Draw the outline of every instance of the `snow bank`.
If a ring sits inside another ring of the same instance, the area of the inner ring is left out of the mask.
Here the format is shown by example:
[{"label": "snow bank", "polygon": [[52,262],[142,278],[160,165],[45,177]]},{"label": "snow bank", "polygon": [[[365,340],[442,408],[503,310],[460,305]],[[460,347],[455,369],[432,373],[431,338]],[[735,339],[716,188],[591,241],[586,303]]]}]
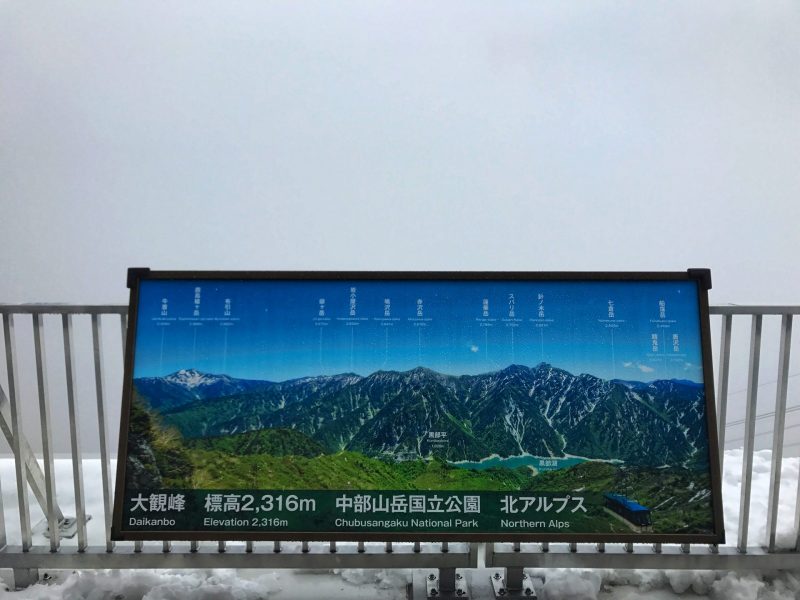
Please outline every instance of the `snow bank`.
[{"label": "snow bank", "polygon": [[602,580],[600,573],[593,571],[572,572],[567,570],[560,570],[547,577],[539,595],[542,600],[595,600],[601,588]]},{"label": "snow bank", "polygon": [[[767,545],[766,525],[768,494],[772,453],[770,449],[754,452],[752,475],[751,499],[748,537],[750,545]],[[796,503],[798,490],[798,474],[800,467],[800,457],[789,457],[782,460],[776,539],[779,548],[789,549],[794,547],[797,534],[794,524]],[[734,449],[725,452],[723,465],[722,492],[727,545],[735,546],[738,534],[739,504],[742,475],[743,449]]]},{"label": "snow bank", "polygon": [[253,580],[243,579],[233,570],[193,571],[136,571],[89,571],[72,573],[63,580],[52,583],[41,583],[15,593],[6,593],[7,596],[20,599],[53,600],[59,599],[74,600],[82,599],[95,600],[253,600],[268,598],[281,589],[277,582],[281,576],[277,573],[264,574]]}]

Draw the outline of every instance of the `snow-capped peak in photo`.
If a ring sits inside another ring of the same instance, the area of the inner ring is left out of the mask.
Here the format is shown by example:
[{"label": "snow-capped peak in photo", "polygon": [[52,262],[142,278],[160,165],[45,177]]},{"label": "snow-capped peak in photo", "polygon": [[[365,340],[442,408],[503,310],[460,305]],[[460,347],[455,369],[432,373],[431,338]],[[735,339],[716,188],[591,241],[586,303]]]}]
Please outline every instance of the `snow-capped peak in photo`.
[{"label": "snow-capped peak in photo", "polygon": [[206,374],[194,369],[182,369],[164,377],[168,382],[182,385],[188,388],[194,388],[200,386],[207,386],[224,380],[229,381],[230,377],[223,375],[218,375]]}]

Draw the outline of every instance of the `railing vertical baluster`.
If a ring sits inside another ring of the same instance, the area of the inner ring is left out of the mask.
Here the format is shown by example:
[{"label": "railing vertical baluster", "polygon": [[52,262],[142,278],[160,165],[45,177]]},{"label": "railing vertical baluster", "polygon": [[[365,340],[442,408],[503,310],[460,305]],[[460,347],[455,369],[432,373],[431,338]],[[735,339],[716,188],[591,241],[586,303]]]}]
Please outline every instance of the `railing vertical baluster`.
[{"label": "railing vertical baluster", "polygon": [[227,551],[226,542],[224,541],[219,541],[218,544],[218,551],[219,553],[223,553]]},{"label": "railing vertical baluster", "polygon": [[749,516],[752,476],[752,471],[759,373],[762,324],[762,315],[758,314],[752,317],[746,408],[742,472],[741,484],[738,543],[737,545],[739,552],[746,553],[748,537]]},{"label": "railing vertical baluster", "polygon": [[163,542],[162,540],[162,552],[165,553],[170,553],[172,549],[172,542],[168,540],[164,540]]},{"label": "railing vertical baluster", "polygon": [[518,542],[513,542],[513,551],[516,552],[520,552],[521,548],[521,543],[517,541]]},{"label": "railing vertical baluster", "polygon": [[415,541],[413,547],[413,552],[417,553],[421,552],[421,544],[419,541]]},{"label": "railing vertical baluster", "polygon": [[[122,358],[123,368],[125,363],[126,345],[127,335],[128,315],[126,311],[125,313],[120,313],[121,341]],[[134,552],[141,552],[143,548],[143,542],[139,540],[134,542]],[[190,552],[197,552],[197,542],[193,540],[190,544]]]},{"label": "railing vertical baluster", "polygon": [[254,542],[251,540],[247,540],[245,546],[245,551],[248,553],[252,553],[254,548]]},{"label": "railing vertical baluster", "polygon": [[112,516],[110,482],[110,472],[105,414],[104,397],[102,342],[102,329],[100,315],[92,313],[91,317],[94,363],[95,383],[98,419],[98,427],[101,461],[101,473],[103,492],[106,548],[107,552],[112,552],[115,544],[111,540],[111,524]]},{"label": "railing vertical baluster", "polygon": [[85,502],[82,468],[82,457],[80,449],[80,422],[76,397],[76,375],[74,361],[74,347],[72,335],[72,315],[62,313],[62,325],[64,349],[69,428],[70,434],[70,445],[72,462],[73,486],[75,499],[78,551],[83,552],[87,547],[87,540]]},{"label": "railing vertical baluster", "polygon": [[276,539],[273,543],[273,552],[276,553],[280,553],[282,549],[281,546],[281,541],[277,540]]},{"label": "railing vertical baluster", "polygon": [[60,541],[59,520],[56,496],[51,418],[49,399],[45,349],[44,344],[44,316],[37,313],[32,320],[33,325],[34,347],[41,431],[42,446],[44,463],[47,519],[51,553],[58,551]]},{"label": "railing vertical baluster", "polygon": [[[6,509],[3,503],[3,489],[2,482],[0,482],[0,549],[4,548],[8,543],[8,537],[6,534]],[[0,404],[4,401],[0,398]]]},{"label": "railing vertical baluster", "polygon": [[357,552],[362,553],[365,551],[365,546],[363,541],[359,541],[357,544]]},{"label": "railing vertical baluster", "polygon": [[720,470],[722,470],[724,459],[726,424],[726,418],[728,394],[730,359],[731,340],[732,322],[732,315],[722,315],[722,323],[719,362],[719,368],[717,392],[718,396],[718,433]]},{"label": "railing vertical baluster", "polygon": [[385,552],[388,553],[392,553],[393,551],[393,542],[391,541],[387,541],[385,544]]},{"label": "railing vertical baluster", "polygon": [[768,547],[768,552],[774,552],[776,548],[776,534],[777,518],[781,476],[782,455],[784,438],[788,380],[792,330],[792,315],[786,314],[781,318],[781,330],[774,423],[773,430],[773,443],[767,519]]},{"label": "railing vertical baluster", "polygon": [[194,540],[190,541],[190,552],[194,553],[198,551],[199,549],[199,543],[197,540]]},{"label": "railing vertical baluster", "polygon": [[5,512],[2,493],[2,486],[0,481],[0,549],[4,548],[7,544],[7,536],[5,522]]},{"label": "railing vertical baluster", "polygon": [[441,543],[441,552],[445,553],[449,552],[449,543],[445,541]]},{"label": "railing vertical baluster", "polygon": [[301,546],[301,551],[304,553],[308,553],[309,551],[309,542],[307,541],[302,541]]},{"label": "railing vertical baluster", "polygon": [[134,552],[138,553],[142,552],[143,548],[143,541],[141,540],[138,540],[134,541]]},{"label": "railing vertical baluster", "polygon": [[15,457],[15,470],[20,518],[21,538],[22,549],[24,553],[30,550],[32,540],[30,516],[27,490],[28,468],[23,454],[22,441],[22,421],[17,386],[19,379],[17,371],[14,326],[14,314],[3,313],[4,335],[9,393],[8,392],[11,414],[13,440],[12,444]]},{"label": "railing vertical baluster", "polygon": [[329,551],[332,553],[336,553],[337,551],[337,545],[336,541],[330,541],[329,546]]}]

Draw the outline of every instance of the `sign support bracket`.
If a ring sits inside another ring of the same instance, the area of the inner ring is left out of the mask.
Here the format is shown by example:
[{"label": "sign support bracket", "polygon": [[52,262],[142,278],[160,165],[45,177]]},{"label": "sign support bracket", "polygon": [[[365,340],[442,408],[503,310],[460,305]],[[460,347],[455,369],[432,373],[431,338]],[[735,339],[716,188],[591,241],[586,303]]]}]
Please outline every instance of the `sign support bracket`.
[{"label": "sign support bracket", "polygon": [[[44,475],[26,438],[20,434],[21,457],[15,456],[15,460],[23,460],[27,468],[27,481],[44,514],[48,514]],[[9,399],[0,383],[0,429],[12,450],[15,448],[12,432]],[[60,508],[56,505],[56,516],[58,524],[64,522],[65,518]]]}]

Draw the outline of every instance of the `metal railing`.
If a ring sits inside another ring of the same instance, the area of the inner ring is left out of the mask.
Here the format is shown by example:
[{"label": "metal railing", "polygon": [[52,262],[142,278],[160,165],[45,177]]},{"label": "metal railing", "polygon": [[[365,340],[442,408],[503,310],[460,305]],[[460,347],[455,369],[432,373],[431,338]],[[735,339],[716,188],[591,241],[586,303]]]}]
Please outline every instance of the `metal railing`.
[{"label": "metal railing", "polygon": [[[107,422],[108,396],[105,386],[104,363],[111,356],[103,344],[103,323],[118,320],[123,352],[115,353],[113,360],[122,363],[127,323],[127,306],[81,306],[46,304],[38,305],[1,305],[7,386],[7,395],[0,382],[0,428],[14,455],[15,479],[20,528],[20,544],[8,544],[5,524],[10,522],[0,494],[0,568],[13,568],[17,585],[36,580],[39,568],[117,568],[393,568],[438,569],[435,579],[440,598],[464,585],[456,579],[456,569],[479,567],[478,548],[485,547],[485,566],[506,570],[499,581],[507,595],[524,588],[524,567],[715,569],[799,569],[798,543],[786,551],[776,547],[776,530],[786,415],[793,315],[800,314],[800,306],[712,306],[710,313],[720,322],[719,351],[716,362],[720,460],[724,457],[726,418],[728,411],[731,346],[734,317],[750,317],[749,359],[743,423],[744,437],[738,535],[735,546],[710,547],[633,544],[434,544],[321,542],[317,543],[241,543],[210,542],[114,543],[111,539],[112,473]],[[754,445],[758,401],[763,319],[773,316],[781,320],[774,419],[767,521],[767,544],[763,547],[748,543]],[[79,411],[74,323],[77,316],[90,321],[92,378],[96,403],[96,446],[99,450],[102,503],[103,545],[89,545],[81,429],[94,430],[95,423],[81,419]],[[56,489],[53,436],[49,382],[56,370],[61,371],[66,411],[72,475],[72,494]],[[41,438],[41,466],[24,430],[17,344],[20,329],[31,327],[33,348],[23,359],[34,366]],[[64,367],[48,371],[44,316],[60,317]],[[28,497],[28,487],[45,516],[49,542],[35,543]],[[74,517],[65,517],[58,500],[65,495],[74,503]],[[62,544],[61,532],[75,533],[76,544]],[[796,524],[800,522],[800,501],[797,505]]]},{"label": "metal railing", "polygon": [[[710,313],[720,318],[719,351],[716,363],[717,383],[716,387],[720,462],[724,458],[726,419],[729,406],[729,387],[732,335],[734,316],[750,317],[749,354],[745,406],[742,472],[736,545],[716,546],[641,544],[492,544],[486,550],[486,565],[506,568],[505,583],[508,589],[522,589],[523,567],[637,568],[658,569],[800,569],[799,537],[790,548],[779,550],[776,544],[777,513],[779,498],[786,418],[793,316],[800,313],[800,306],[732,306],[711,306]],[[758,398],[763,323],[766,316],[780,317],[780,333],[775,402],[771,461],[767,505],[767,542],[764,546],[748,544],[757,402]],[[796,501],[795,531],[800,523],[800,501]]]},{"label": "metal railing", "polygon": [[[223,568],[402,568],[439,570],[432,580],[442,593],[454,592],[466,585],[457,578],[456,569],[476,566],[478,545],[461,543],[336,542],[268,543],[184,542],[115,542],[111,540],[112,498],[112,475],[107,419],[108,399],[105,384],[105,360],[111,356],[104,348],[103,324],[116,318],[120,328],[122,353],[113,356],[118,362],[124,353],[127,324],[127,306],[82,306],[47,304],[18,305],[1,305],[8,394],[0,383],[0,427],[13,453],[20,528],[20,544],[8,544],[5,525],[13,516],[6,514],[0,488],[0,568],[12,568],[18,588],[38,580],[38,569]],[[74,517],[65,517],[58,501],[68,493],[56,489],[51,401],[49,387],[54,371],[47,368],[44,319],[46,315],[60,316],[64,363],[63,373],[73,485]],[[81,428],[95,428],[101,468],[102,510],[104,541],[103,545],[90,545],[87,530],[86,500]],[[28,441],[29,431],[24,430],[21,410],[23,405],[19,374],[20,354],[17,349],[18,334],[23,327],[31,327],[33,339],[32,356],[25,356],[35,367],[43,469]],[[95,423],[81,419],[76,367],[75,317],[90,317],[92,368],[97,419]],[[45,516],[48,543],[35,544],[28,495],[28,486]],[[62,533],[74,531],[77,544],[62,544]]]}]

